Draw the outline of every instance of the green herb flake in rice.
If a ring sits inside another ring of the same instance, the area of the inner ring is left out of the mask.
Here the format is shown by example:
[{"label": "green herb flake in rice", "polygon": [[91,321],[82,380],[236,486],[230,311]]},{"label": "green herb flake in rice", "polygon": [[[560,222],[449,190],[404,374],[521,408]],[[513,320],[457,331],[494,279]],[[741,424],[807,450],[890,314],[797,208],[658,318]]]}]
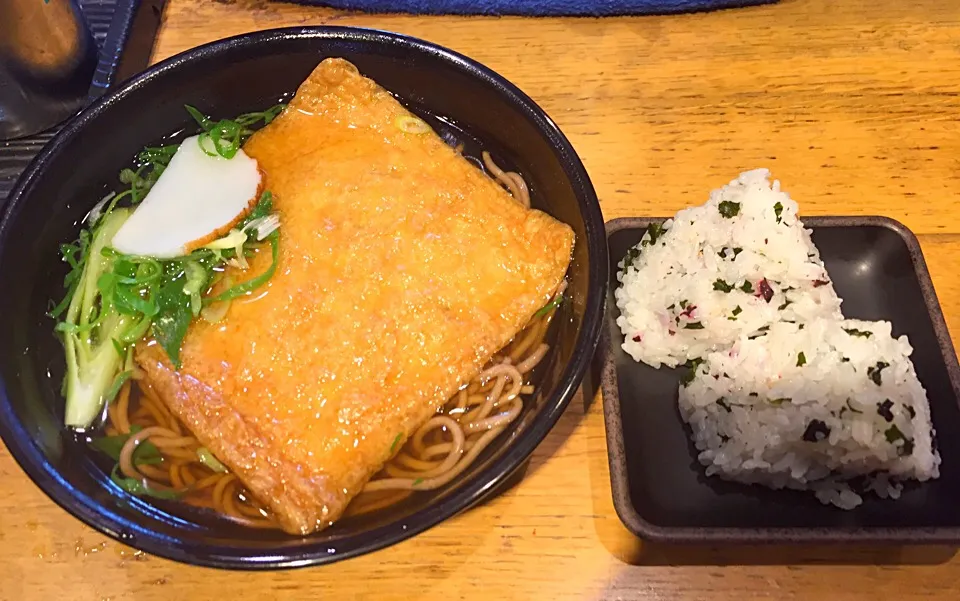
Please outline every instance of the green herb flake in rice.
[{"label": "green herb flake in rice", "polygon": [[651,245],[655,244],[665,231],[663,225],[658,223],[655,223],[650,225],[647,229],[647,233],[649,236],[649,244]]},{"label": "green herb flake in rice", "polygon": [[[827,316],[840,319],[840,301],[831,285],[814,291],[813,278],[825,277],[825,270],[808,232],[796,218],[797,206],[764,169],[744,173],[719,190],[713,191],[705,204],[684,209],[663,223],[662,230],[650,223],[640,240],[648,242],[636,259],[625,258],[629,266],[616,275],[620,283],[614,294],[618,309],[617,324],[623,333],[622,347],[633,359],[657,367],[675,367],[690,358],[728,346],[763,325],[782,320],[804,321]],[[767,307],[746,296],[728,300],[723,295],[755,294],[765,274],[771,280],[759,289],[760,298],[770,303]],[[772,207],[779,202],[782,206],[783,225],[771,227]],[[788,299],[775,296],[790,286],[795,289],[786,308],[777,310]],[[686,322],[701,322],[703,329],[686,329]],[[679,314],[690,306],[697,306],[697,314]],[[679,308],[663,310],[666,306],[679,303],[681,297],[686,302]],[[739,301],[742,313],[733,316],[730,311]],[[635,333],[644,332],[642,341],[633,340]],[[730,217],[720,214],[720,206]]]},{"label": "green herb flake in rice", "polygon": [[633,266],[634,262],[639,258],[641,254],[641,249],[634,247],[629,249],[625,258],[623,262],[623,269],[625,270]]},{"label": "green herb flake in rice", "polygon": [[897,447],[898,455],[902,457],[912,455],[915,447],[914,441],[904,435],[902,431],[895,425],[891,425],[884,433],[887,442]]},{"label": "green herb flake in rice", "polygon": [[684,329],[696,330],[700,330],[704,329],[703,323],[699,322],[689,322],[684,325]]},{"label": "green herb flake in rice", "polygon": [[889,399],[887,399],[877,405],[877,411],[878,415],[882,417],[888,423],[893,421],[894,417],[892,410],[894,403]]},{"label": "green herb flake in rice", "polygon": [[736,216],[740,213],[741,203],[729,201],[723,201],[719,203],[718,209],[721,216],[728,219]]},{"label": "green herb flake in rice", "polygon": [[852,336],[859,337],[868,338],[872,336],[873,332],[860,330],[853,328],[850,329],[845,329],[843,331]]},{"label": "green herb flake in rice", "polygon": [[726,282],[722,279],[717,278],[713,285],[713,290],[722,292],[726,293],[730,293],[734,288],[734,286]]},{"label": "green herb flake in rice", "polygon": [[723,259],[735,260],[739,254],[743,251],[743,247],[723,247],[717,254]]},{"label": "green herb flake in rice", "polygon": [[681,385],[685,386],[692,382],[698,369],[704,360],[701,358],[695,358],[687,361],[683,366],[689,370],[681,377]]},{"label": "green herb flake in rice", "polygon": [[817,419],[812,419],[809,423],[802,436],[802,439],[806,442],[821,442],[829,437],[831,429],[824,421]]},{"label": "green herb flake in rice", "polygon": [[875,366],[868,367],[867,373],[868,377],[878,386],[882,385],[882,378],[881,373],[885,368],[889,367],[889,364],[883,361],[878,361]]},{"label": "green herb flake in rice", "polygon": [[783,207],[782,203],[778,201],[774,206],[774,210],[776,218],[776,222],[779,224],[782,220],[781,214],[782,216]]},{"label": "green herb flake in rice", "polygon": [[[850,509],[862,503],[861,494],[874,493],[883,498],[896,498],[903,480],[927,481],[939,476],[940,459],[936,450],[926,395],[908,358],[912,350],[906,338],[893,338],[889,323],[852,320],[813,319],[802,332],[799,323],[774,322],[764,337],[753,341],[742,337],[733,345],[701,355],[704,360],[689,383],[678,389],[680,415],[688,425],[706,475],[772,487],[810,490],[823,503]],[[853,339],[844,329],[870,330],[874,334],[867,345]],[[843,355],[849,355],[851,368],[841,368]],[[915,417],[908,420],[908,406],[913,407]],[[877,371],[881,375],[879,385],[872,380]],[[742,404],[735,402],[749,395],[751,400]]]}]

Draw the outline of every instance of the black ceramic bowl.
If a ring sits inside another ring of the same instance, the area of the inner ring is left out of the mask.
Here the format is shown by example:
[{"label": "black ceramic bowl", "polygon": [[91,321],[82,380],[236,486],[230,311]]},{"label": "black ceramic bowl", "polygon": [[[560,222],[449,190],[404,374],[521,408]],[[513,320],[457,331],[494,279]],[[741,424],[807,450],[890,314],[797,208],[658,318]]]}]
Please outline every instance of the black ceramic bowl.
[{"label": "black ceramic bowl", "polygon": [[[600,336],[608,265],[604,229],[597,199],[581,162],[563,134],[535,103],[499,75],[464,57],[428,43],[390,33],[346,28],[298,28],[254,33],[203,46],[163,62],[109,94],[66,125],[23,174],[8,201],[0,229],[0,436],[23,469],[54,501],[91,526],[134,547],[172,559],[209,566],[236,568],[275,568],[319,564],[368,552],[410,537],[480,502],[520,467],[558,419],[584,375]],[[218,116],[230,116],[264,108],[291,94],[321,59],[333,56],[345,57],[423,116],[441,115],[524,175],[533,191],[534,204],[572,226],[578,238],[569,274],[571,302],[564,305],[553,350],[532,403],[496,446],[446,489],[417,495],[393,511],[343,521],[317,535],[300,539],[259,530],[256,535],[223,521],[185,521],[141,500],[114,492],[101,465],[63,428],[60,383],[63,371],[62,349],[53,334],[53,322],[45,315],[50,299],[60,296],[65,268],[58,258],[58,245],[77,236],[78,221],[115,182],[118,173],[142,147],[190,124],[182,105],[189,103]]]}]

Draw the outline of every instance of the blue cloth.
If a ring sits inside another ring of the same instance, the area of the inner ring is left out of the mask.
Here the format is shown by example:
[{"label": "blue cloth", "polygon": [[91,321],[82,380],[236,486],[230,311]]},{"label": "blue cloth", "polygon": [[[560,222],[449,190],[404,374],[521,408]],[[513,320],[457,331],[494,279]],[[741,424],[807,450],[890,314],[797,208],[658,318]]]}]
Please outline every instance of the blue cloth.
[{"label": "blue cloth", "polygon": [[772,3],[778,0],[293,0],[299,3],[320,5],[343,9],[377,13],[451,14],[553,16],[602,16],[639,14],[662,14],[711,10]]}]

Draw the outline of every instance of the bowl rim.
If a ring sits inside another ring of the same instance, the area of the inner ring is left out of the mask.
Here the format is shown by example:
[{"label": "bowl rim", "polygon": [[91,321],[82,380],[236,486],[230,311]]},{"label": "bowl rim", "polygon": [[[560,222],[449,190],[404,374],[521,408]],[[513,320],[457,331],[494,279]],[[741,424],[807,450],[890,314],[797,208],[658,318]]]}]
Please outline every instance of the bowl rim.
[{"label": "bowl rim", "polygon": [[575,190],[586,233],[588,283],[583,321],[569,361],[550,396],[523,436],[513,441],[503,456],[441,500],[399,521],[375,527],[364,534],[363,543],[319,542],[265,552],[214,542],[190,542],[169,537],[115,513],[72,487],[45,457],[14,413],[5,387],[0,380],[0,436],[23,471],[55,503],[88,526],[120,542],[164,558],[199,566],[243,570],[283,569],[324,564],[368,553],[404,541],[475,505],[505,482],[529,457],[557,421],[572,398],[590,364],[601,335],[608,275],[607,241],[598,199],[587,172],[571,144],[544,110],[518,88],[491,69],[459,53],[421,39],[382,30],[350,27],[309,26],[272,29],[229,37],[192,48],[159,62],[123,83],[77,114],[53,137],[19,177],[0,216],[0,257],[12,224],[26,196],[44,175],[46,165],[58,156],[64,144],[82,134],[87,124],[131,93],[187,63],[243,48],[270,45],[293,39],[311,40],[321,45],[324,41],[349,41],[399,46],[440,59],[454,68],[493,87],[513,109],[522,113],[554,147],[568,180]]}]

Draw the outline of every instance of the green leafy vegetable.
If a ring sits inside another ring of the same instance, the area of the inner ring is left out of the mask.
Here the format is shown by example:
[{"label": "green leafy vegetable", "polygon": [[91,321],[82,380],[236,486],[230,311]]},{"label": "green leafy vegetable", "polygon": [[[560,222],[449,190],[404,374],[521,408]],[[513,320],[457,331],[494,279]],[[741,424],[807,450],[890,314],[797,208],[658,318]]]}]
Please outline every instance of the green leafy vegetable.
[{"label": "green leafy vegetable", "polygon": [[553,310],[559,308],[565,300],[562,293],[557,295],[548,303],[534,314],[534,317],[537,318],[542,317],[548,314]]},{"label": "green leafy vegetable", "polygon": [[781,214],[782,216],[783,207],[782,203],[778,201],[774,206],[774,210],[776,218],[776,223],[781,223],[782,219]]},{"label": "green leafy vegetable", "polygon": [[697,330],[704,329],[704,327],[701,322],[690,322],[686,324],[685,324],[684,328],[686,329]]},{"label": "green leafy vegetable", "polygon": [[[61,256],[70,269],[64,279],[65,298],[50,309],[49,315],[58,321],[55,328],[63,343],[67,364],[64,388],[66,399],[65,424],[77,428],[87,428],[99,416],[104,404],[111,402],[132,373],[132,345],[151,333],[170,358],[176,368],[180,366],[179,351],[188,326],[206,304],[246,295],[268,281],[277,269],[279,248],[278,219],[272,212],[272,195],[264,191],[254,209],[241,223],[241,228],[247,228],[257,236],[243,235],[235,247],[215,250],[202,248],[184,257],[165,259],[124,255],[110,247],[113,237],[158,180],[177,151],[180,145],[166,145],[146,148],[136,156],[135,167],[121,170],[119,180],[127,189],[104,197],[91,211],[75,243],[61,245]],[[283,109],[282,105],[263,112],[243,115],[235,119],[213,122],[191,107],[187,108],[207,135],[207,146],[226,158],[233,156],[258,122],[269,123]],[[213,279],[214,269],[228,261],[245,268],[245,258],[254,252],[254,243],[258,238],[270,241],[273,262],[265,272],[219,294],[215,299],[203,298]]]},{"label": "green leafy vegetable", "polygon": [[70,300],[64,319],[55,327],[64,345],[66,360],[66,371],[64,389],[66,398],[65,423],[70,426],[84,428],[94,421],[107,401],[118,373],[122,371],[123,357],[119,356],[113,342],[123,338],[139,321],[135,316],[121,312],[109,296],[101,298],[100,278],[110,269],[112,262],[102,251],[129,216],[129,210],[116,210],[106,217],[92,233],[87,253],[77,264],[81,271],[69,294]]},{"label": "green leafy vegetable", "polygon": [[185,104],[185,108],[203,130],[199,138],[198,142],[202,150],[210,156],[218,155],[227,159],[231,159],[236,155],[243,143],[255,131],[249,128],[261,120],[264,125],[269,123],[284,109],[284,105],[277,105],[266,111],[241,115],[234,119],[224,119],[214,122],[194,107]]},{"label": "green leafy vegetable", "polygon": [[118,466],[115,466],[110,475],[111,481],[127,493],[137,496],[148,496],[160,499],[169,500],[177,499],[181,496],[180,492],[172,490],[164,490],[149,488],[142,481],[131,478],[122,477],[118,472]]},{"label": "green leafy vegetable", "polygon": [[740,290],[741,290],[745,293],[752,294],[754,291],[753,287],[751,282],[747,281],[743,281],[745,282],[740,286]]},{"label": "green leafy vegetable", "polygon": [[124,383],[132,377],[133,371],[129,369],[118,374],[114,379],[105,395],[104,402],[108,404],[112,402],[116,397]]},{"label": "green leafy vegetable", "polygon": [[213,298],[213,302],[219,302],[234,299],[248,294],[260,287],[272,278],[277,268],[279,255],[279,234],[274,232],[267,237],[271,245],[271,254],[272,258],[270,266],[261,274],[244,282],[234,286],[219,294]]},{"label": "green leafy vegetable", "polygon": [[184,294],[185,274],[181,272],[176,264],[170,264],[166,270],[179,273],[166,280],[165,285],[160,288],[158,295],[158,303],[161,308],[161,312],[153,322],[152,327],[153,336],[163,349],[176,369],[181,368],[180,349],[190,323],[194,317],[189,296]]},{"label": "green leafy vegetable", "polygon": [[852,336],[868,338],[874,334],[872,332],[855,329],[848,329],[844,328],[843,330],[848,334]]},{"label": "green leafy vegetable", "polygon": [[800,351],[798,354],[796,365],[798,367],[805,365],[807,361],[804,352]]},{"label": "green leafy vegetable", "polygon": [[201,447],[197,451],[198,458],[201,463],[213,471],[219,473],[225,473],[229,470],[205,447]]},{"label": "green leafy vegetable", "polygon": [[249,223],[267,216],[273,212],[273,199],[272,194],[269,190],[265,190],[261,195],[252,211],[240,222],[240,230],[244,229]]},{"label": "green leafy vegetable", "polygon": [[[131,436],[141,431],[140,425],[132,425],[129,434],[121,434],[92,439],[90,445],[112,458],[115,462],[119,462],[122,449]],[[160,463],[162,459],[162,455],[155,445],[148,440],[139,443],[134,451],[132,457],[134,465],[140,465],[144,464],[153,465]]]}]

